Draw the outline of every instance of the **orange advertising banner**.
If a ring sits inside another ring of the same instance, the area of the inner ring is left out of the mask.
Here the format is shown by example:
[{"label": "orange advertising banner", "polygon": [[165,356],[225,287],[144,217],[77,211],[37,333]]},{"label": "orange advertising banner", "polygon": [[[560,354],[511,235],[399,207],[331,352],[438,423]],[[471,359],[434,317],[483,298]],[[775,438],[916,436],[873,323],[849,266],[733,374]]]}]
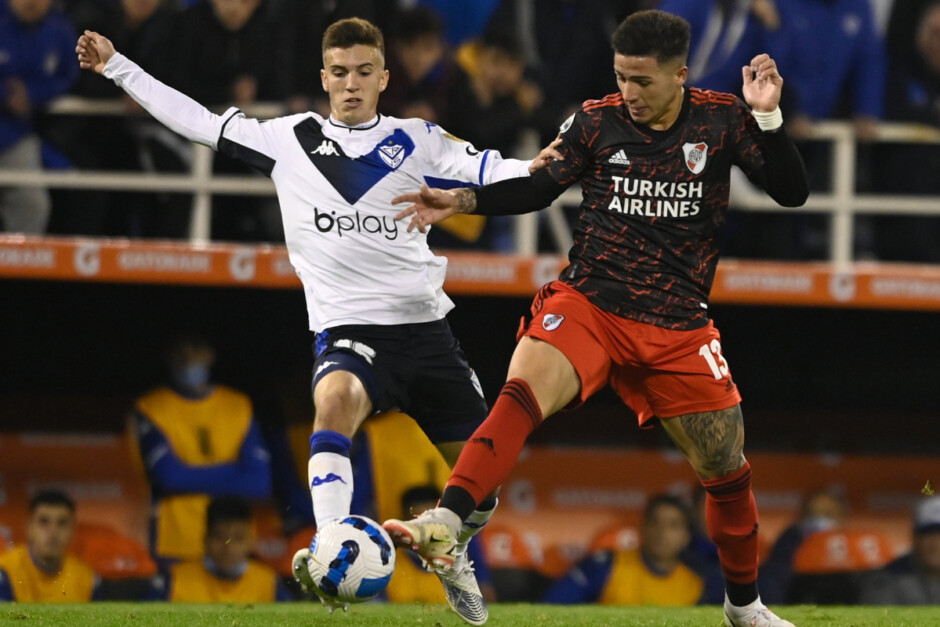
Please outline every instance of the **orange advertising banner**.
[{"label": "orange advertising banner", "polygon": [[[111,239],[60,238],[0,235],[0,278],[242,287],[296,290],[300,285],[283,246],[211,243],[198,244]],[[726,259],[719,263],[711,295],[711,302],[762,305],[849,307],[904,310],[940,310],[940,266],[863,262],[841,266],[820,262],[775,262]],[[557,277],[567,262],[563,256],[549,255],[526,257],[479,252],[439,251],[449,259],[445,289],[455,295],[531,296],[545,283]]]}]

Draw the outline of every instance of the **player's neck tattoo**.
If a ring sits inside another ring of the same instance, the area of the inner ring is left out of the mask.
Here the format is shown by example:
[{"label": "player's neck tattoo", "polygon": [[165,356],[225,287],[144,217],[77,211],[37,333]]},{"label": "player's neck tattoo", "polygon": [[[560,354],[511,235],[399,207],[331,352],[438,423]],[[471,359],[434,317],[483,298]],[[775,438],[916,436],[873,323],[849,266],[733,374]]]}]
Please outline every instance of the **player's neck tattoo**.
[{"label": "player's neck tattoo", "polygon": [[457,205],[455,210],[459,213],[473,213],[477,207],[476,196],[470,188],[459,188],[455,193]]}]

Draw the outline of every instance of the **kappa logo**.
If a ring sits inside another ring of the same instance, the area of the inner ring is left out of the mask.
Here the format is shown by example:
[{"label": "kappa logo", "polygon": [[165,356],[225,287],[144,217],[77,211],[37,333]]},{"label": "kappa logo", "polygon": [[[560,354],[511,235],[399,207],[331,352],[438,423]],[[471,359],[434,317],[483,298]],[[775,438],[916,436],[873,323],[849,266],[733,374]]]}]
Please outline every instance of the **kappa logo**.
[{"label": "kappa logo", "polygon": [[630,160],[625,153],[624,149],[620,149],[617,153],[610,157],[608,161],[611,164],[618,165],[627,166],[631,164]]},{"label": "kappa logo", "polygon": [[317,487],[325,484],[339,481],[344,484],[346,484],[345,480],[341,477],[333,473],[328,473],[326,477],[322,478],[315,476],[311,483],[311,487]]},{"label": "kappa logo", "polygon": [[543,328],[547,331],[552,331],[558,328],[565,318],[563,315],[551,314],[547,314],[543,317],[542,324]]},{"label": "kappa logo", "polygon": [[695,143],[685,143],[683,146],[683,151],[685,158],[685,162],[690,171],[694,174],[698,174],[704,169],[707,157],[708,145],[702,142]]},{"label": "kappa logo", "polygon": [[314,374],[314,377],[318,376],[323,370],[331,366],[340,364],[339,362],[333,361],[325,361],[319,366],[317,368]]},{"label": "kappa logo", "polygon": [[318,147],[310,152],[312,154],[317,154],[323,156],[337,156],[339,154],[332,140],[324,139]]},{"label": "kappa logo", "polygon": [[401,163],[405,155],[405,151],[403,146],[396,144],[392,144],[388,145],[379,146],[379,156],[386,165],[395,170]]}]

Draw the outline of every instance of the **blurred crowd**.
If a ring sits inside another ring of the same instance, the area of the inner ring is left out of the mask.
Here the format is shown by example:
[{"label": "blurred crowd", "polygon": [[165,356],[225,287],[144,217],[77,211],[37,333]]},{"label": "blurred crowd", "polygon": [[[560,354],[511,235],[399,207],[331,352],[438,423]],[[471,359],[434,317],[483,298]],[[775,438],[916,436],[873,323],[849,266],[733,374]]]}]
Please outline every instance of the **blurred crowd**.
[{"label": "blurred crowd", "polygon": [[[317,525],[293,440],[304,450],[309,432],[306,422],[298,432],[276,417],[269,403],[216,380],[216,348],[201,335],[185,331],[170,338],[165,347],[163,378],[135,400],[128,419],[129,454],[150,492],[150,518],[146,526],[147,548],[122,533],[133,531],[80,521],[82,504],[66,490],[68,478],[31,480],[24,529],[9,529],[10,520],[0,520],[0,527],[22,542],[13,544],[0,533],[0,602],[77,602],[107,600],[250,603],[311,599],[290,576],[292,552],[309,544]],[[639,518],[609,524],[567,546],[579,552],[548,558],[554,547],[534,547],[526,529],[502,524],[498,515],[470,544],[469,551],[484,595],[489,601],[637,605],[722,604],[724,584],[716,546],[707,533],[705,489],[686,493],[676,484],[677,493],[649,494]],[[759,578],[763,597],[774,603],[921,605],[940,603],[940,497],[926,489],[911,513],[910,549],[902,552],[879,529],[854,523],[842,485],[831,485],[807,491],[793,523],[775,536],[768,534]],[[379,520],[417,515],[436,504],[451,470],[412,419],[400,412],[387,412],[367,419],[350,452],[356,486],[350,512]],[[381,600],[396,603],[446,603],[440,584],[411,551],[399,550],[395,573]],[[269,514],[285,549],[283,557],[260,551],[259,523]]]},{"label": "blurred crowd", "polygon": [[[383,115],[426,118],[480,148],[497,149],[506,156],[528,157],[556,135],[559,124],[585,101],[615,92],[609,37],[620,20],[638,9],[659,8],[684,16],[692,25],[689,84],[739,95],[742,67],[758,52],[769,52],[777,61],[785,80],[784,117],[790,132],[799,140],[816,191],[831,188],[831,145],[807,139],[814,120],[851,120],[859,142],[857,176],[859,192],[940,194],[936,170],[940,146],[875,143],[879,120],[940,124],[940,2],[928,0],[343,0],[0,0],[0,169],[39,169],[186,172],[193,162],[192,146],[150,119],[111,82],[94,73],[79,73],[74,53],[76,33],[91,28],[109,37],[117,48],[160,79],[213,109],[273,102],[285,112],[330,112],[319,81],[321,33],[331,21],[358,14],[381,26],[386,36],[390,83],[378,106]],[[0,226],[10,232],[184,238],[190,231],[191,197],[178,193],[151,193],[0,187]],[[772,214],[731,211],[724,253],[731,256],[809,259],[827,257],[829,217],[822,214]],[[940,217],[857,217],[856,257],[940,262]],[[213,200],[212,239],[231,241],[283,241],[280,217],[273,197],[218,195]],[[493,219],[434,230],[431,245],[501,250],[511,248],[512,223]],[[68,94],[111,101],[123,99],[123,116],[49,115],[44,110],[56,97]],[[219,173],[250,175],[244,167],[218,155],[212,168]]]}]

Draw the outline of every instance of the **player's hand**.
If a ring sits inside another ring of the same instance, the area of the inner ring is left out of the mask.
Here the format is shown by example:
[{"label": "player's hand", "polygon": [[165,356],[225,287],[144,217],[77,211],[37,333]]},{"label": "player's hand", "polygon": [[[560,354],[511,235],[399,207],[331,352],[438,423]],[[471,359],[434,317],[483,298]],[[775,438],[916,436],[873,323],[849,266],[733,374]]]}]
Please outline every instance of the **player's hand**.
[{"label": "player's hand", "polygon": [[777,109],[781,96],[783,81],[775,62],[768,54],[759,54],[752,59],[750,65],[742,67],[743,87],[744,99],[751,108],[759,112],[769,113]]},{"label": "player's hand", "polygon": [[77,45],[75,50],[78,56],[78,60],[81,68],[91,70],[99,74],[103,73],[104,68],[108,61],[116,52],[115,48],[110,40],[94,31],[85,30],[83,34],[79,37]]},{"label": "player's hand", "polygon": [[458,212],[458,204],[455,191],[431,188],[423,184],[419,193],[404,194],[393,199],[392,204],[413,203],[395,215],[395,221],[412,217],[407,229],[408,233],[417,228],[421,233],[425,233],[428,226],[441,221]]},{"label": "player's hand", "polygon": [[562,142],[560,135],[547,146],[541,150],[539,154],[533,159],[528,169],[529,173],[532,174],[538,170],[546,166],[554,160],[564,160],[557,148]]}]

